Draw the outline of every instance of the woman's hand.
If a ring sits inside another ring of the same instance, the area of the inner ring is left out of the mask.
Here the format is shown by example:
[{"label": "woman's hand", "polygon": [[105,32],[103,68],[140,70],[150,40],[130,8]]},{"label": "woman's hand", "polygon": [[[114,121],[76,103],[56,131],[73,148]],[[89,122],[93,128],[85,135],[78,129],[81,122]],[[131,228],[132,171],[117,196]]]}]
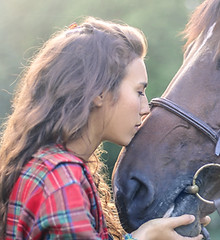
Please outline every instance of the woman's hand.
[{"label": "woman's hand", "polygon": [[[193,215],[184,215],[177,217],[165,218],[155,219],[147,222],[140,226],[136,231],[132,232],[132,237],[138,240],[200,240],[204,237],[201,234],[196,237],[184,237],[180,235],[174,230],[175,228],[183,225],[187,225],[191,223],[196,219]],[[206,217],[202,219],[201,218],[201,223],[206,224],[207,225],[210,221],[211,220]]]}]

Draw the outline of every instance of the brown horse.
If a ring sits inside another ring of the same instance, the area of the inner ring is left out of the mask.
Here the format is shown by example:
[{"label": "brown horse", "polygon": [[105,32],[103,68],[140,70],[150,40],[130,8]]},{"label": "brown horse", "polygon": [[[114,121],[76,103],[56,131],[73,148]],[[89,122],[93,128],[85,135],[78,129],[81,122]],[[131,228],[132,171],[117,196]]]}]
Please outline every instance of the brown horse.
[{"label": "brown horse", "polygon": [[[117,162],[113,176],[115,198],[121,222],[125,230],[129,232],[137,228],[143,223],[149,220],[160,217],[178,216],[187,213],[196,216],[196,221],[188,226],[177,228],[177,232],[185,236],[196,236],[202,230],[198,219],[215,211],[215,205],[204,203],[192,192],[186,191],[187,187],[192,184],[193,177],[197,169],[207,163],[220,163],[219,151],[220,107],[220,0],[206,0],[196,9],[185,29],[186,41],[183,64],[160,99],[156,99],[152,103],[153,107],[140,130],[126,149],[123,150]],[[206,168],[197,176],[196,183],[199,188],[199,195],[210,200],[220,198],[220,169]]]}]

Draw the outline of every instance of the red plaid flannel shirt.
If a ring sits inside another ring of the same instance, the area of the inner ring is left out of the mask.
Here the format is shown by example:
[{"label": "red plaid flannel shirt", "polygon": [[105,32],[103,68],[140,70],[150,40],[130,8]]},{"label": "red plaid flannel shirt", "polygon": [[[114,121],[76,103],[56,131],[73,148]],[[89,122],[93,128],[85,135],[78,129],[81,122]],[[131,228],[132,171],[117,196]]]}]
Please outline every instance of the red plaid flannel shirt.
[{"label": "red plaid flannel shirt", "polygon": [[65,151],[63,147],[59,145],[53,145],[41,149],[37,152],[24,168],[19,178],[15,184],[11,193],[8,206],[6,235],[6,239],[70,239],[88,239],[86,240],[108,239],[108,235],[97,191],[88,168],[79,158],[75,157],[72,153]]}]

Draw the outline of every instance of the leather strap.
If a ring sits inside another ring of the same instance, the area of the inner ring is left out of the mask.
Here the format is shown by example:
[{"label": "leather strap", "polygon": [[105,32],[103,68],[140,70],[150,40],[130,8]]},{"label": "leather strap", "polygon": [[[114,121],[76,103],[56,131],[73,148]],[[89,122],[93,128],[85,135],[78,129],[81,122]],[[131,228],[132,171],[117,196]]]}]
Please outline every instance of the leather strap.
[{"label": "leather strap", "polygon": [[218,132],[217,132],[210,127],[210,126],[200,119],[195,116],[189,112],[183,109],[176,104],[170,100],[163,98],[155,98],[151,100],[150,105],[152,107],[162,107],[167,110],[173,113],[189,123],[193,126],[195,127],[211,139],[216,145],[215,149],[215,153],[218,157],[220,154],[220,131]]}]

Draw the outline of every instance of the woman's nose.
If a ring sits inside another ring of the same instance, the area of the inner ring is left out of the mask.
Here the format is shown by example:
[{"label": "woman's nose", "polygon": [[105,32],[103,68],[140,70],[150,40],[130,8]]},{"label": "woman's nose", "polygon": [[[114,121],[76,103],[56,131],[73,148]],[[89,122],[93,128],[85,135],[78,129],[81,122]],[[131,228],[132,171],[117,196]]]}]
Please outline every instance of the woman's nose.
[{"label": "woman's nose", "polygon": [[144,97],[142,102],[140,114],[142,116],[148,115],[150,111],[149,103],[147,97]]}]

